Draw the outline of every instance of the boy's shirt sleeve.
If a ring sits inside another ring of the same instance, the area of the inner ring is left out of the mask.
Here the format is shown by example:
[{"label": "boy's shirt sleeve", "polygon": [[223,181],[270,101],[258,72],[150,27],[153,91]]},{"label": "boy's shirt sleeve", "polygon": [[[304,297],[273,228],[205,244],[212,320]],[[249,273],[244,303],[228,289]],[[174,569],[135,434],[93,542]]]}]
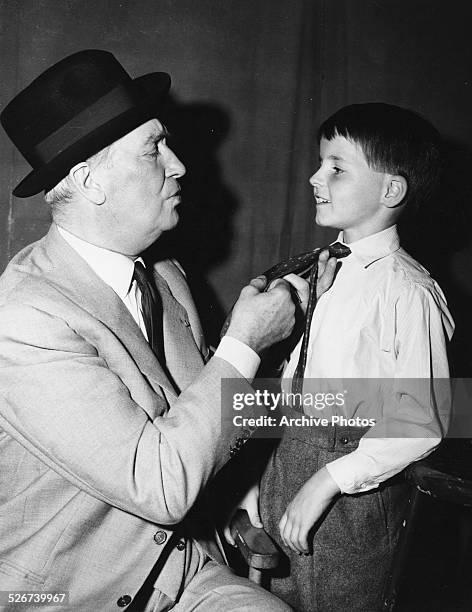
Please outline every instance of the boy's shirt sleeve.
[{"label": "boy's shirt sleeve", "polygon": [[395,340],[394,347],[396,359],[393,400],[387,403],[382,416],[360,441],[358,449],[327,464],[328,471],[343,493],[354,494],[372,489],[399,472],[411,463],[428,455],[439,443],[447,431],[450,414],[450,388],[447,355],[447,342],[452,336],[454,324],[441,290],[436,283],[432,288],[411,283],[400,294],[395,304]]}]

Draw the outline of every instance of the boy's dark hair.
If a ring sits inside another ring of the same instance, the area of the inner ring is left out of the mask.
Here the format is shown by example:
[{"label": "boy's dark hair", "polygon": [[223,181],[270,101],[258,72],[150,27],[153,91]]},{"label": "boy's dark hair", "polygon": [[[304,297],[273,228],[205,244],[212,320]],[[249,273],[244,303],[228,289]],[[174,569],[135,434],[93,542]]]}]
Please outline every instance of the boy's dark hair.
[{"label": "boy's dark hair", "polygon": [[339,135],[355,143],[361,147],[369,165],[374,170],[400,175],[407,180],[408,190],[403,203],[408,204],[408,208],[416,210],[436,195],[442,171],[442,147],[440,134],[428,121],[413,111],[383,103],[363,103],[343,107],[326,120],[320,127],[318,133],[318,142],[323,138],[330,140]]}]

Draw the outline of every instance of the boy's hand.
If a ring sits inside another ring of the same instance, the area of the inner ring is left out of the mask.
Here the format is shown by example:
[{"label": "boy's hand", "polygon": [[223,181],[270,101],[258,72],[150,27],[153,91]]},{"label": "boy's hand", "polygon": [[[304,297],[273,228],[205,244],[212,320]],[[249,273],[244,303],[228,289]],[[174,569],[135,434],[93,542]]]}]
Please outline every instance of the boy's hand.
[{"label": "boy's hand", "polygon": [[279,524],[281,537],[285,545],[300,554],[309,552],[308,539],[308,534],[313,525],[319,520],[335,496],[340,492],[339,488],[325,466],[310,478],[300,489],[288,506]]},{"label": "boy's hand", "polygon": [[225,538],[230,545],[235,546],[236,545],[230,531],[230,526],[237,509],[241,508],[247,511],[251,524],[255,527],[262,528],[263,526],[259,513],[259,502],[260,486],[258,481],[257,483],[253,485],[242,499],[232,513],[227,523],[224,528],[224,534]]}]

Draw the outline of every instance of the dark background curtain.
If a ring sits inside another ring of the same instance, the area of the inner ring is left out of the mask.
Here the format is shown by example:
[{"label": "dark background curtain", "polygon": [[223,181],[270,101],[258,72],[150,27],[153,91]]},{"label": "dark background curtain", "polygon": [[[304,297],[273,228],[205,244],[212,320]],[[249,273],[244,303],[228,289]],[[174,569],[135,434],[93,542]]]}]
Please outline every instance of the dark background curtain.
[{"label": "dark background curtain", "polygon": [[[316,130],[321,120],[344,104],[366,101],[384,101],[412,108],[428,117],[448,139],[451,156],[449,176],[439,207],[432,203],[409,237],[409,247],[438,278],[445,289],[458,324],[454,350],[455,373],[465,373],[472,363],[468,355],[471,344],[470,306],[472,293],[470,208],[471,86],[470,3],[454,0],[222,0],[3,0],[0,4],[1,107],[41,71],[68,54],[84,48],[103,48],[113,52],[133,77],[154,70],[167,70],[173,77],[172,98],[165,118],[174,137],[174,147],[187,165],[181,226],[162,240],[155,252],[170,252],[180,257],[188,272],[212,340],[225,313],[246,281],[283,257],[312,248],[333,237],[335,232],[315,227],[312,192],[307,181],[317,165]],[[10,191],[30,169],[2,132],[0,138],[0,267],[21,248],[45,233],[50,217],[41,195],[25,200],[13,198]]]}]

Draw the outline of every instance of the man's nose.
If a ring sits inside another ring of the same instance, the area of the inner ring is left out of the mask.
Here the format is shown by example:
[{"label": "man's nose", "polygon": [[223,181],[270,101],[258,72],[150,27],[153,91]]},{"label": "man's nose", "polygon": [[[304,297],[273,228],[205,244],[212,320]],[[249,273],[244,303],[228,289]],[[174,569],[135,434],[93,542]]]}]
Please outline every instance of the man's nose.
[{"label": "man's nose", "polygon": [[166,162],[166,177],[179,178],[185,175],[186,169],[184,165],[173,151],[169,147],[167,152],[168,156]]}]

